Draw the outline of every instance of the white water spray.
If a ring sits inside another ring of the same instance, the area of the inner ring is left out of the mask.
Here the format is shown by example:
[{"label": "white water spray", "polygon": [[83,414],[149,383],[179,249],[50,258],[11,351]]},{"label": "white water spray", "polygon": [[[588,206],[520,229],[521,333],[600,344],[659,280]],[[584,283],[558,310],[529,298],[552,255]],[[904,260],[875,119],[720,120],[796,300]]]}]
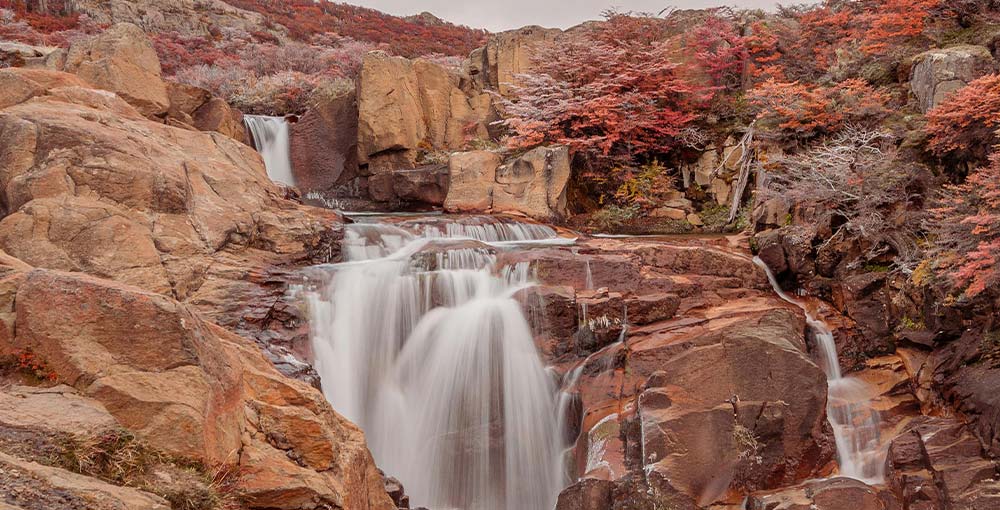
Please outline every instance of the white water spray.
[{"label": "white water spray", "polygon": [[[556,387],[540,361],[529,325],[514,294],[527,286],[527,263],[496,270],[495,250],[506,242],[559,242],[551,228],[512,223],[467,225],[437,222],[441,228],[410,222],[396,226],[376,223],[346,225],[343,253],[348,262],[329,267],[329,284],[309,297],[316,367],[322,377],[324,391],[335,408],[364,429],[377,462],[385,471],[401,479],[415,504],[436,509],[490,510],[551,510],[564,481],[561,475],[563,439],[557,416]],[[455,239],[478,238],[478,247],[455,243]]]},{"label": "white water spray", "polygon": [[828,385],[827,415],[834,431],[840,470],[840,475],[872,484],[884,483],[884,468],[887,451],[880,438],[880,428],[881,418],[869,400],[869,389],[864,381],[842,376],[835,340],[832,332],[827,324],[813,315],[804,304],[794,299],[782,290],[773,272],[759,257],[754,257],[754,263],[763,269],[776,293],[784,300],[797,306],[805,312],[808,325],[814,333],[818,345],[821,367],[827,375]]},{"label": "white water spray", "polygon": [[244,115],[244,121],[253,138],[254,144],[264,160],[268,175],[271,180],[290,186],[296,186],[291,168],[289,126],[288,122],[282,117]]}]

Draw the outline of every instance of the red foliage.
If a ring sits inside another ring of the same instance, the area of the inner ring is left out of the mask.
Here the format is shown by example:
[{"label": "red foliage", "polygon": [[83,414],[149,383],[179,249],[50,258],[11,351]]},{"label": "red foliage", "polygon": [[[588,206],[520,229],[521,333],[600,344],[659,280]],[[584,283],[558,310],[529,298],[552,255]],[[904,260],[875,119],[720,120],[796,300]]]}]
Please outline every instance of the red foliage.
[{"label": "red foliage", "polygon": [[485,42],[486,31],[444,23],[425,23],[388,15],[375,10],[352,5],[310,0],[225,0],[229,4],[264,15],[269,22],[286,26],[293,38],[307,42],[315,35],[330,32],[356,40],[388,45],[388,50],[400,56],[415,57],[435,53],[449,55],[467,55]]},{"label": "red foliage", "polygon": [[26,349],[15,352],[4,364],[14,371],[27,375],[39,381],[56,381],[59,377],[54,371],[49,368],[46,362],[30,349]]},{"label": "red foliage", "polygon": [[979,78],[953,94],[927,114],[928,123],[926,129],[930,136],[929,147],[934,153],[940,156],[953,153],[963,153],[974,152],[973,158],[983,160],[986,150],[999,142],[996,131],[1000,126],[1000,75],[993,74]]},{"label": "red foliage", "polygon": [[861,125],[872,124],[886,117],[889,113],[887,107],[890,98],[887,93],[874,89],[863,80],[847,80],[831,87],[806,85],[798,82],[784,83],[772,79],[765,82],[749,93],[751,103],[759,109],[758,122],[764,132],[784,141],[807,141],[820,136],[834,134],[849,125]]},{"label": "red foliage", "polygon": [[217,48],[213,42],[202,37],[194,36],[185,36],[175,32],[165,32],[153,35],[152,40],[160,60],[163,71],[166,75],[171,76],[181,69],[197,65],[222,65],[233,61],[238,57],[231,53],[227,53]]},{"label": "red foliage", "polygon": [[866,54],[883,54],[895,46],[921,36],[924,32],[933,11],[941,7],[942,0],[881,0],[879,6],[867,14],[869,28],[865,34],[862,49]]},{"label": "red foliage", "polygon": [[994,156],[990,164],[972,173],[964,184],[950,187],[939,208],[934,211],[934,223],[938,236],[937,243],[942,254],[940,261],[947,270],[956,288],[963,291],[967,297],[974,297],[990,289],[996,290],[1000,284],[1000,157]]},{"label": "red foliage", "polygon": [[73,29],[77,27],[79,20],[79,15],[70,11],[71,4],[65,0],[47,0],[45,10],[40,9],[37,0],[0,0],[0,9],[8,9],[16,13],[20,20],[24,21],[37,31],[46,34]]},{"label": "red foliage", "polygon": [[741,36],[732,22],[716,15],[711,15],[694,29],[690,46],[695,52],[695,57],[700,68],[709,75],[715,85],[732,90],[738,89],[742,85],[743,73],[751,55],[751,49],[746,38]]},{"label": "red foliage", "polygon": [[671,61],[672,46],[658,37],[660,28],[658,19],[615,14],[584,37],[561,43],[558,48],[548,48],[537,60],[536,74],[521,77],[522,85],[516,88],[517,99],[506,102],[507,124],[515,132],[510,144],[516,147],[532,146],[544,143],[560,143],[568,145],[575,151],[629,163],[638,156],[670,151],[683,128],[697,117],[692,111],[709,97],[712,91],[694,86],[676,75],[677,64]]}]

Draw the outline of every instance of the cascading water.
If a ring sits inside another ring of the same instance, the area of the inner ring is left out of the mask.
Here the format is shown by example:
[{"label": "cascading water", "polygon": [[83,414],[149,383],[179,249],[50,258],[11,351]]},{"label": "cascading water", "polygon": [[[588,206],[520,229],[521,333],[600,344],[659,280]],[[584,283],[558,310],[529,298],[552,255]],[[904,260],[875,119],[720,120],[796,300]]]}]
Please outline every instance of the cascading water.
[{"label": "cascading water", "polygon": [[255,146],[264,160],[268,175],[270,180],[294,187],[295,183],[291,168],[289,126],[288,122],[282,117],[244,115],[244,121],[253,139]]},{"label": "cascading water", "polygon": [[316,368],[322,377],[324,391],[335,408],[364,429],[378,465],[402,481],[415,504],[435,509],[492,510],[551,510],[564,481],[561,472],[562,437],[557,416],[556,387],[540,361],[529,325],[514,294],[528,285],[528,264],[519,264],[496,270],[496,249],[510,242],[560,242],[549,227],[511,223],[469,224],[436,221],[432,223],[413,221],[398,224],[360,223],[345,226],[344,263],[329,267],[327,284],[309,297]]},{"label": "cascading water", "polygon": [[874,484],[884,482],[884,468],[887,451],[880,438],[880,428],[881,418],[870,402],[868,387],[863,381],[842,375],[834,337],[828,325],[814,316],[805,305],[789,296],[782,290],[773,272],[761,259],[755,258],[754,263],[763,269],[776,293],[784,300],[799,307],[805,312],[808,326],[812,329],[818,345],[821,367],[827,375],[828,385],[828,416],[834,432],[841,475]]}]

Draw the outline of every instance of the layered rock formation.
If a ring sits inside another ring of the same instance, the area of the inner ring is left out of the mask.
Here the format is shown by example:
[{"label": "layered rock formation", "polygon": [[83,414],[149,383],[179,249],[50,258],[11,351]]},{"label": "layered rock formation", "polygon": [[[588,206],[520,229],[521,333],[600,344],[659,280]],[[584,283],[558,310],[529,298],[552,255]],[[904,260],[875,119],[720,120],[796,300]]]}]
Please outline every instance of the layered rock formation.
[{"label": "layered rock formation", "polygon": [[[177,128],[150,121],[116,94],[96,89],[75,75],[34,69],[0,70],[0,81],[8,84],[0,100],[0,126],[4,217],[0,225],[0,245],[35,266],[83,272],[128,283],[196,304],[218,322],[262,341],[304,339],[305,332],[293,308],[280,302],[288,284],[281,267],[330,261],[338,256],[339,217],[330,211],[302,207],[284,199],[284,192],[269,181],[259,155],[253,149],[219,133]],[[175,104],[182,110],[198,104],[204,97],[183,90]],[[119,245],[129,246],[128,250],[108,250]],[[210,100],[194,111],[204,111]]]},{"label": "layered rock formation", "polygon": [[369,191],[373,200],[389,201],[396,197],[392,191],[389,174],[391,170],[413,168],[430,152],[462,149],[469,140],[488,137],[486,124],[492,113],[491,97],[484,93],[469,93],[461,89],[459,79],[442,67],[419,59],[414,61],[399,57],[392,57],[382,52],[372,52],[365,57],[358,83],[358,103],[359,119],[358,140],[359,160],[369,175]]},{"label": "layered rock formation", "polygon": [[[200,318],[193,310],[165,296],[95,278],[54,271],[6,266],[2,281],[2,353],[31,352],[44,361],[55,376],[87,397],[76,404],[99,414],[105,408],[116,424],[134,431],[153,446],[166,453],[216,466],[233,466],[239,473],[238,483],[249,508],[287,509],[327,507],[350,509],[393,508],[359,430],[334,412],[317,390],[279,374],[252,343]],[[127,508],[161,508],[151,504]]]}]

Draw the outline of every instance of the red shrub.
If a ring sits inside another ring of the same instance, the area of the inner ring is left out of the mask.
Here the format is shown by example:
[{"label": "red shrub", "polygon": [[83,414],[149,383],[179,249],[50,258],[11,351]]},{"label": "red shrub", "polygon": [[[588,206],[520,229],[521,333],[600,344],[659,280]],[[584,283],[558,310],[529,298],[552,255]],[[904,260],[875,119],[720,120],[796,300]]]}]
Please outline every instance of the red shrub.
[{"label": "red shrub", "polygon": [[987,151],[1000,141],[996,132],[1000,125],[1000,75],[992,74],[978,79],[953,94],[927,114],[928,123],[926,129],[930,136],[929,145],[930,150],[940,156],[951,154],[963,155],[974,159],[983,160],[986,156]]}]

